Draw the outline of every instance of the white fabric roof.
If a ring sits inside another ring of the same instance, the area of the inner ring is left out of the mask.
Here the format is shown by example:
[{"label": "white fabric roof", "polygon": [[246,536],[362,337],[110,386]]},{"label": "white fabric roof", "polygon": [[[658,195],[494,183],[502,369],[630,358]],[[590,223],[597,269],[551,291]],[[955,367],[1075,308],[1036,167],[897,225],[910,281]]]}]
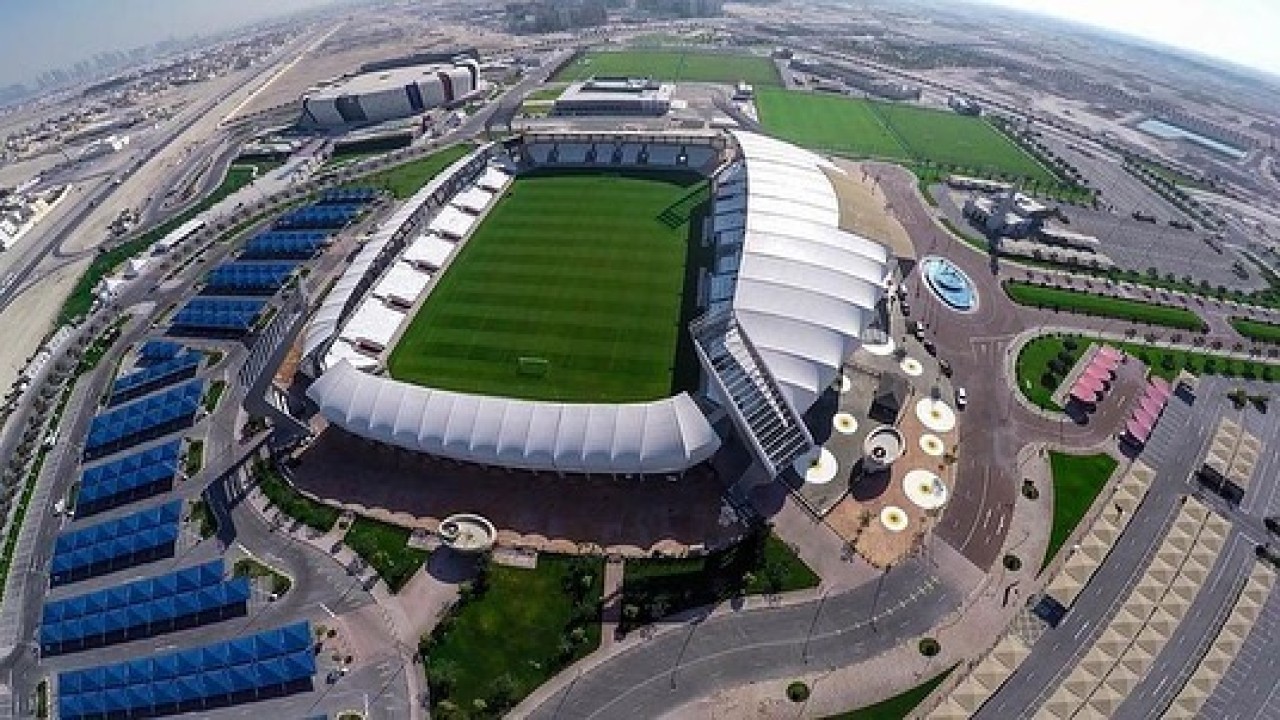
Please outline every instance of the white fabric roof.
[{"label": "white fabric roof", "polygon": [[340,340],[330,347],[326,359],[326,364],[331,366],[343,361],[349,362],[353,366],[361,370],[371,370],[377,367],[379,361],[370,355],[361,352],[346,341]]},{"label": "white fabric roof", "polygon": [[455,242],[433,234],[427,234],[416,239],[406,248],[401,257],[405,261],[435,269],[442,268],[457,246]]},{"label": "white fabric roof", "polygon": [[[887,248],[863,237],[839,229],[839,207],[835,191],[823,170],[842,172],[817,155],[777,140],[736,130],[732,134],[742,151],[745,171],[730,170],[745,173],[748,199],[742,255],[733,303],[735,314],[769,370],[797,409],[804,412],[834,379],[843,360],[856,346],[882,293],[889,259]],[[724,198],[735,208],[731,193]]]},{"label": "white fabric roof", "polygon": [[371,267],[374,260],[396,233],[410,221],[434,193],[477,156],[488,151],[489,146],[483,146],[450,165],[407,200],[386,220],[377,229],[331,289],[308,323],[303,334],[303,356],[311,356],[324,344],[337,335],[342,311]]},{"label": "white fabric roof", "polygon": [[374,297],[386,300],[394,299],[409,304],[413,304],[428,285],[431,275],[418,269],[411,265],[403,262],[395,262],[388,270],[371,292]]},{"label": "white fabric roof", "polygon": [[454,197],[451,203],[452,205],[469,212],[473,214],[477,214],[481,212],[491,203],[495,196],[492,192],[478,187],[472,187]]},{"label": "white fabric roof", "polygon": [[366,342],[385,348],[390,344],[406,314],[389,307],[379,300],[371,297],[366,299],[352,315],[344,327],[340,337],[352,342]]},{"label": "white fabric roof", "polygon": [[502,191],[513,180],[512,176],[500,168],[493,166],[489,166],[485,171],[483,175],[477,180],[476,185],[494,192]]},{"label": "white fabric roof", "polygon": [[446,206],[428,226],[428,230],[437,234],[456,239],[464,238],[479,219],[477,217],[452,206]]},{"label": "white fabric roof", "polygon": [[326,419],[353,434],[414,451],[467,461],[522,469],[576,473],[618,474],[679,472],[712,456],[721,443],[700,409],[686,393],[650,403],[616,404],[585,404],[544,402],[476,395],[433,389],[363,373],[344,360],[331,367],[306,391]]}]

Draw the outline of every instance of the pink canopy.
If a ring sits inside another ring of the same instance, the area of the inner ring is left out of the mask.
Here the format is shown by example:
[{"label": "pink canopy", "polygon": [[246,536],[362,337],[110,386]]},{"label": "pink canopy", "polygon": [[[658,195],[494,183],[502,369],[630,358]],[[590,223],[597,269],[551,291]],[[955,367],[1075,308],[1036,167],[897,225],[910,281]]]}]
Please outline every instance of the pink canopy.
[{"label": "pink canopy", "polygon": [[1112,374],[1111,370],[1101,365],[1092,362],[1084,371],[1083,376],[1089,378],[1102,382],[1108,381],[1112,378]]},{"label": "pink canopy", "polygon": [[1100,395],[1104,387],[1102,381],[1084,374],[1076,382],[1073,386],[1073,389],[1078,388],[1092,392]]},{"label": "pink canopy", "polygon": [[1172,388],[1169,382],[1157,376],[1152,376],[1149,380],[1150,388],[1148,392],[1154,392],[1154,394],[1164,400],[1167,400],[1172,394]]},{"label": "pink canopy", "polygon": [[1149,411],[1145,408],[1140,406],[1135,408],[1132,414],[1132,418],[1146,426],[1154,426],[1158,419],[1158,415]]},{"label": "pink canopy", "polygon": [[1139,401],[1139,407],[1155,417],[1159,416],[1163,410],[1165,404],[1163,400],[1152,395],[1144,395]]},{"label": "pink canopy", "polygon": [[1096,355],[1107,359],[1116,363],[1118,363],[1125,357],[1123,352],[1109,345],[1099,345]]},{"label": "pink canopy", "polygon": [[1148,439],[1154,426],[1145,424],[1134,418],[1130,418],[1126,423],[1126,432],[1138,442],[1143,443]]},{"label": "pink canopy", "polygon": [[1069,394],[1073,398],[1083,403],[1090,404],[1096,402],[1097,398],[1097,393],[1090,389],[1080,387],[1078,382],[1071,390]]}]

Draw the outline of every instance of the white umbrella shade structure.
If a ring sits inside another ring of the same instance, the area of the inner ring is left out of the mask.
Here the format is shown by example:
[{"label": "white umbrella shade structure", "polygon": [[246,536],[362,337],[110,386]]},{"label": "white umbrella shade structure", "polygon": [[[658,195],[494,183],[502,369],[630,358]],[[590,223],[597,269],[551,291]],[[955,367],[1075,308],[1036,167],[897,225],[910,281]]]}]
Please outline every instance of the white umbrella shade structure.
[{"label": "white umbrella shade structure", "polygon": [[834,430],[838,433],[844,435],[851,435],[857,432],[858,427],[858,423],[856,419],[852,414],[845,412],[841,412],[834,415],[832,421]]},{"label": "white umbrella shade structure", "polygon": [[898,533],[906,530],[909,524],[909,519],[904,509],[891,505],[882,509],[879,518],[882,525],[889,531],[894,533]]},{"label": "white umbrella shade structure", "polygon": [[922,398],[916,405],[916,413],[917,417],[925,427],[936,433],[945,433],[954,429],[957,421],[955,411],[944,401],[932,398]]},{"label": "white umbrella shade structure", "polygon": [[825,448],[819,448],[815,451],[800,457],[793,464],[793,468],[808,484],[826,484],[835,479],[839,470],[839,465],[834,455]]},{"label": "white umbrella shade structure", "polygon": [[919,439],[919,445],[922,451],[931,456],[935,457],[939,457],[943,455],[945,451],[945,445],[943,441],[935,435],[928,433],[924,433]]},{"label": "white umbrella shade structure", "polygon": [[903,372],[909,376],[914,377],[920,376],[923,372],[923,366],[919,361],[911,357],[905,357],[900,363],[900,367]]},{"label": "white umbrella shade structure", "polygon": [[907,472],[902,481],[904,493],[912,503],[924,510],[932,510],[940,508],[946,504],[949,499],[949,491],[939,476],[926,470],[918,469]]},{"label": "white umbrella shade structure", "polygon": [[887,337],[883,342],[875,343],[864,342],[862,346],[869,354],[876,356],[887,356],[893,353],[896,348],[896,344],[892,337]]}]

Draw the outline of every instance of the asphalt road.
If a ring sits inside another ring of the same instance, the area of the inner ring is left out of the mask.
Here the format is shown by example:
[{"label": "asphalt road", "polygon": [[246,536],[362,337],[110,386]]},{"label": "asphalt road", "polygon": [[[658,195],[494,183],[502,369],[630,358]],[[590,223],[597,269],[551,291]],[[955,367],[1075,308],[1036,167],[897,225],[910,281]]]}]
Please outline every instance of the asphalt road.
[{"label": "asphalt road", "polygon": [[846,593],[794,605],[731,613],[693,622],[654,637],[610,659],[580,677],[531,713],[532,718],[582,718],[658,717],[666,711],[728,687],[768,678],[781,678],[816,669],[849,665],[890,649],[907,638],[923,634],[962,601],[961,593],[940,581],[925,563],[914,559],[888,572],[880,582],[866,584]]}]

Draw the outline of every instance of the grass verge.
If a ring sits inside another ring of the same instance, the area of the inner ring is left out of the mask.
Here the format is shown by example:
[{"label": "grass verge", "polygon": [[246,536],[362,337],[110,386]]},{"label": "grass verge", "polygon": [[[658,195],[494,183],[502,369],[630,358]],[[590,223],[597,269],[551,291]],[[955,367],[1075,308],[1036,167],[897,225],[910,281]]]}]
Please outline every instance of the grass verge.
[{"label": "grass verge", "polygon": [[777,69],[769,58],[753,55],[672,50],[625,50],[587,52],[564,67],[554,77],[554,81],[567,82],[582,80],[592,76],[612,76],[647,77],[676,82],[707,82],[731,84],[744,81],[759,88],[780,86],[781,82]]},{"label": "grass verge", "polygon": [[673,613],[722,601],[735,596],[784,592],[816,587],[821,580],[785,543],[765,527],[761,527],[735,546],[700,558],[630,560],[626,563],[623,585],[622,629],[626,631]]},{"label": "grass verge", "polygon": [[407,546],[410,534],[408,529],[365,517],[358,517],[345,535],[344,543],[374,568],[393,593],[398,592],[426,560],[427,551]]},{"label": "grass verge", "polygon": [[1269,343],[1280,343],[1280,325],[1238,317],[1234,317],[1229,320],[1233,328],[1243,336],[1252,340]]},{"label": "grass verge", "polygon": [[248,577],[252,579],[266,579],[272,593],[278,596],[282,596],[290,590],[292,585],[292,580],[285,575],[251,557],[245,557],[236,561],[233,566],[233,575],[237,577]]},{"label": "grass verge", "polygon": [[600,643],[600,599],[603,587],[603,562],[597,558],[576,558],[542,554],[534,570],[484,564],[478,577],[467,586],[460,601],[421,644],[435,718],[497,718],[562,668],[593,651]]},{"label": "grass verge", "polygon": [[337,509],[311,499],[303,495],[291,486],[268,461],[256,460],[252,470],[259,488],[271,503],[277,507],[286,515],[320,532],[328,532],[336,523],[340,514]]},{"label": "grass verge", "polygon": [[1052,451],[1049,454],[1054,491],[1053,500],[1053,520],[1049,542],[1042,564],[1042,568],[1050,563],[1092,505],[1119,463],[1108,454],[1074,455]]},{"label": "grass verge", "polygon": [[1032,403],[1038,407],[1056,412],[1063,408],[1052,400],[1052,395],[1091,343],[1069,336],[1047,335],[1035,338],[1024,345],[1015,364],[1017,381],[1021,392]]},{"label": "grass verge", "polygon": [[1207,326],[1199,316],[1187,309],[1153,303],[1095,295],[1091,293],[1036,285],[1019,281],[1007,280],[1002,284],[1006,294],[1014,301],[1020,304],[1057,311],[1065,311],[1199,332],[1205,330]]},{"label": "grass verge", "polygon": [[207,502],[202,497],[192,502],[189,515],[189,519],[194,522],[198,523],[198,527],[201,538],[206,539],[213,536],[217,531],[217,520]]},{"label": "grass verge", "polygon": [[66,323],[86,314],[92,306],[94,289],[100,281],[129,259],[137,255],[184,223],[198,215],[248,184],[255,176],[255,168],[250,165],[232,165],[223,181],[210,195],[169,220],[134,238],[98,254],[78,281],[65,301],[59,315],[59,323]]},{"label": "grass verge", "polygon": [[184,461],[184,473],[188,478],[193,477],[203,469],[204,441],[200,439],[193,439],[189,443]]},{"label": "grass verge", "polygon": [[389,191],[396,199],[405,199],[409,197],[451,164],[466,155],[474,149],[470,144],[460,144],[443,149],[420,159],[380,171],[359,180],[357,184],[363,187],[376,187]]},{"label": "grass verge", "polygon": [[211,383],[202,400],[202,404],[206,413],[212,413],[216,408],[226,388],[226,381],[222,380],[216,380]]}]

